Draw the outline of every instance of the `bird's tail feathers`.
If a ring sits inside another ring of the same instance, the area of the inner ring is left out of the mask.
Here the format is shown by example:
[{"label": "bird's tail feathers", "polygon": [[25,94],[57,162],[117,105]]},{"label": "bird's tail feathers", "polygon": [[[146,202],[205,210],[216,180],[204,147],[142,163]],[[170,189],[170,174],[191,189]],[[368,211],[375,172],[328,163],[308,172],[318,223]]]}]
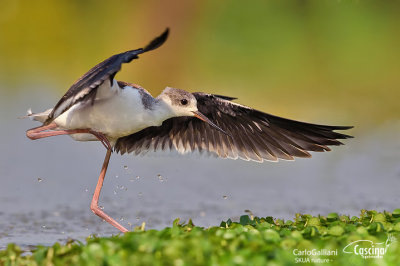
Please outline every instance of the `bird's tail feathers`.
[{"label": "bird's tail feathers", "polygon": [[44,123],[47,119],[52,110],[52,108],[46,110],[46,111],[38,113],[33,113],[31,109],[32,108],[29,108],[25,116],[20,117],[21,119],[28,118],[32,120],[38,121],[42,123]]}]

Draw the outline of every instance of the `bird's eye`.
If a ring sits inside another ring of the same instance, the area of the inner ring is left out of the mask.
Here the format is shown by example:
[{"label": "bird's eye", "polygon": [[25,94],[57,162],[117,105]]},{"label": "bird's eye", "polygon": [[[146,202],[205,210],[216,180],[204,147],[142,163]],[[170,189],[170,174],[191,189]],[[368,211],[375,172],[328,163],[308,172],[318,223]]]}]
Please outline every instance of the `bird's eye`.
[{"label": "bird's eye", "polygon": [[187,105],[188,104],[188,100],[187,99],[183,99],[180,101],[182,105]]}]

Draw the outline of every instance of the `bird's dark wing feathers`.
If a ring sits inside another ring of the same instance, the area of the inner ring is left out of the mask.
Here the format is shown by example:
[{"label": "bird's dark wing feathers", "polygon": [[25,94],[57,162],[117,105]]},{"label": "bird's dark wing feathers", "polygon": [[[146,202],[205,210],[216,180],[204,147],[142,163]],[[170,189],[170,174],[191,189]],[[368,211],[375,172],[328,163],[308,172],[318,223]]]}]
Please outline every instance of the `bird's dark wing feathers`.
[{"label": "bird's dark wing feathers", "polygon": [[266,160],[275,161],[279,159],[291,160],[295,157],[311,157],[309,151],[330,151],[328,146],[343,144],[337,139],[344,139],[352,137],[333,130],[344,130],[352,128],[345,126],[331,126],[306,123],[283,118],[264,113],[242,105],[231,102],[231,97],[201,93],[193,93],[197,100],[197,109],[230,135],[227,135],[215,129],[206,123],[194,117],[177,117],[166,120],[158,127],[149,127],[138,132],[118,139],[114,147],[116,151],[122,154],[134,152],[137,154],[144,153],[149,150],[162,150],[175,149],[181,152],[188,152],[196,150],[201,152],[205,151],[224,158],[228,158],[261,161]]},{"label": "bird's dark wing feathers", "polygon": [[112,82],[113,78],[120,69],[122,64],[131,62],[133,59],[137,59],[139,54],[155,49],[162,45],[167,39],[169,31],[168,28],[161,35],[148,44],[145,48],[141,48],[114,55],[95,66],[73,84],[70,88],[60,100],[53,109],[48,118],[47,123],[51,122],[55,118],[67,110],[72,106],[79,101],[94,101],[96,94],[97,88],[106,81]]}]

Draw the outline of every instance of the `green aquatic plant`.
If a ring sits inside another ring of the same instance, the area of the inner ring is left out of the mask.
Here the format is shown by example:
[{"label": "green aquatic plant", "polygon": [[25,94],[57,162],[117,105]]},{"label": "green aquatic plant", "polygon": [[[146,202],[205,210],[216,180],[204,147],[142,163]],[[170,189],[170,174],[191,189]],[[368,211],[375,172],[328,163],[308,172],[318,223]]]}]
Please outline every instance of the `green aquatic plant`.
[{"label": "green aquatic plant", "polygon": [[182,224],[178,218],[174,221],[172,226],[161,230],[145,230],[143,225],[126,234],[109,237],[88,237],[86,243],[70,241],[63,245],[57,243],[50,247],[38,246],[27,255],[16,244],[9,244],[7,249],[0,251],[0,265],[265,265],[269,263],[276,265],[289,265],[298,263],[339,265],[395,265],[400,259],[400,246],[397,241],[400,233],[400,208],[390,212],[382,212],[362,210],[359,216],[350,216],[331,213],[326,216],[317,216],[297,214],[293,220],[274,219],[273,217],[256,217],[244,215],[236,222],[229,219],[216,226],[205,228],[195,226],[191,220]]}]

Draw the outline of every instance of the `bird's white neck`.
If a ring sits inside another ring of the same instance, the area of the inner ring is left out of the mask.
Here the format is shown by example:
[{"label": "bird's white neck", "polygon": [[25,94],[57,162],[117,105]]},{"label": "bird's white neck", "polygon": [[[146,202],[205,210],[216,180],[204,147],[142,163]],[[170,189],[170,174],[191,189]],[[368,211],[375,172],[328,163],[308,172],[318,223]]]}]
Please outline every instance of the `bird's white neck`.
[{"label": "bird's white neck", "polygon": [[154,126],[158,126],[162,124],[162,122],[168,119],[176,116],[176,114],[174,111],[167,102],[166,102],[161,98],[157,97],[152,105],[148,110],[147,108],[147,112],[149,116],[149,123],[150,123]]}]

